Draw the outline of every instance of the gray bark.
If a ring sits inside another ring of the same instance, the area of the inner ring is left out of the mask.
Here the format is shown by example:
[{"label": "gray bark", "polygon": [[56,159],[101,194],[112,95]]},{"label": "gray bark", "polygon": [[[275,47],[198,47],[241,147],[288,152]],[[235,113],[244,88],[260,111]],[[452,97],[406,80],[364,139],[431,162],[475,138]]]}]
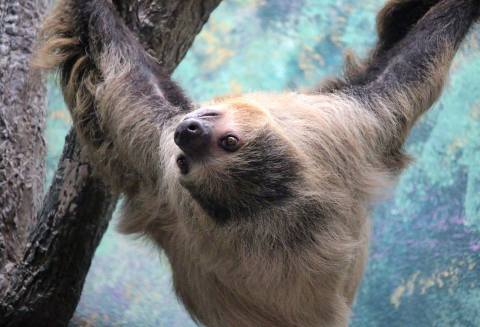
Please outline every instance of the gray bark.
[{"label": "gray bark", "polygon": [[[98,177],[92,175],[92,170],[82,154],[73,131],[67,137],[63,155],[48,193],[43,200],[44,162],[45,147],[42,135],[45,120],[44,101],[45,90],[39,78],[28,69],[28,59],[32,51],[34,38],[46,0],[0,0],[0,326],[65,326],[73,315],[95,250],[107,227],[117,200],[109,191]],[[187,52],[197,34],[221,0],[113,0],[130,28],[137,34],[145,47],[162,62],[169,71],[173,71]]]},{"label": "gray bark", "polygon": [[17,261],[21,256],[27,235],[28,226],[35,223],[36,212],[39,208],[43,193],[43,183],[45,175],[45,167],[43,159],[45,152],[45,144],[42,134],[45,124],[45,112],[44,108],[45,90],[37,74],[30,70],[28,64],[32,51],[38,26],[46,7],[46,1],[27,0],[21,1],[0,0],[0,268]]}]

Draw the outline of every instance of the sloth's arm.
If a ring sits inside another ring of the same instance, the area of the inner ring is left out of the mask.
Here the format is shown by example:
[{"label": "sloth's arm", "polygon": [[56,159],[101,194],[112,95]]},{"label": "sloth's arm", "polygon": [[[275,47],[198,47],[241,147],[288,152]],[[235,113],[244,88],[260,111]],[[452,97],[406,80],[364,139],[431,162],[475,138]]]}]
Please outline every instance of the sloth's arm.
[{"label": "sloth's arm", "polygon": [[88,1],[78,0],[64,0],[59,3],[43,29],[44,45],[38,56],[41,65],[58,71],[60,75],[60,83],[78,134],[82,143],[87,149],[96,166],[110,182],[121,189],[142,180],[151,182],[155,185],[161,173],[160,141],[163,129],[177,116],[183,112],[190,110],[190,102],[155,61],[150,57],[121,20],[110,3],[105,0]]},{"label": "sloth's arm", "polygon": [[[363,99],[379,118],[385,129],[381,134],[385,149],[389,153],[399,151],[410,129],[419,116],[427,110],[440,96],[452,59],[473,23],[479,16],[480,0],[443,0],[432,6],[420,20],[412,26],[405,36],[396,42],[392,42],[395,37],[395,27],[386,25],[389,20],[379,20],[380,42],[364,74],[364,80],[359,80],[352,90],[358,97]],[[401,23],[402,17],[398,17],[398,22]],[[392,17],[390,23],[396,20]]]},{"label": "sloth's arm", "polygon": [[354,98],[378,118],[378,128],[375,136],[370,135],[377,149],[381,151],[383,156],[400,156],[401,148],[408,133],[416,119],[436,101],[440,94],[453,58],[461,43],[472,25],[479,16],[480,0],[390,0],[377,17],[378,42],[369,59],[362,63],[347,65],[347,72],[345,79],[331,83],[324,91],[346,93]]}]

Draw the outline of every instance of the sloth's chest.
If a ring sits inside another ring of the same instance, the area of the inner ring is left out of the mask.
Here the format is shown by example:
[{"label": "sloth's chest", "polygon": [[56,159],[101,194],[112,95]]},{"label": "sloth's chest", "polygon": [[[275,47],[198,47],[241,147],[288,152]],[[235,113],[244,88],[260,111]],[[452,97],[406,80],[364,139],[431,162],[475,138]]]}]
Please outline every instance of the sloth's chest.
[{"label": "sloth's chest", "polygon": [[[226,257],[216,261],[193,252],[186,252],[171,259],[176,294],[183,303],[190,314],[207,326],[217,327],[234,326],[242,327],[261,326],[322,326],[320,317],[316,315],[323,310],[333,312],[345,304],[334,303],[337,299],[334,290],[339,288],[338,280],[330,280],[328,275],[303,270],[299,261],[295,263],[290,261],[288,269],[284,263],[269,260],[260,256],[255,260],[250,261],[240,257]],[[307,312],[310,316],[310,322],[301,322]],[[296,325],[292,322],[285,324],[288,319],[294,319],[301,323]],[[249,318],[243,323],[239,322],[239,317]],[[287,312],[290,316],[284,316]],[[290,301],[294,297],[294,302]]]}]

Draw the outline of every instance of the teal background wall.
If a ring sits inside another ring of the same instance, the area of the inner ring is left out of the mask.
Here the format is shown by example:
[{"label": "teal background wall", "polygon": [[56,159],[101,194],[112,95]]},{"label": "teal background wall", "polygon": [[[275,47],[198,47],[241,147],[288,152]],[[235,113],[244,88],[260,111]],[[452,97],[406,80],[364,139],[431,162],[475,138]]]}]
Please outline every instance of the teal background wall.
[{"label": "teal background wall", "polygon": [[[408,152],[417,159],[401,178],[390,199],[376,207],[373,219],[373,237],[368,268],[354,308],[352,326],[480,326],[480,54],[479,47],[480,35],[478,27],[464,45],[453,66],[450,80],[442,98],[414,129],[407,145]],[[202,101],[216,95],[257,90],[281,90],[310,87],[324,76],[340,73],[343,53],[348,47],[363,55],[375,40],[374,19],[384,0],[224,0],[223,4],[217,9],[174,76],[195,100]],[[72,326],[195,326],[174,297],[171,287],[170,272],[166,260],[160,256],[150,243],[117,234],[113,221],[95,256]],[[55,167],[70,123],[58,90],[52,87],[50,91],[47,137],[49,150],[48,159],[49,177]]]}]

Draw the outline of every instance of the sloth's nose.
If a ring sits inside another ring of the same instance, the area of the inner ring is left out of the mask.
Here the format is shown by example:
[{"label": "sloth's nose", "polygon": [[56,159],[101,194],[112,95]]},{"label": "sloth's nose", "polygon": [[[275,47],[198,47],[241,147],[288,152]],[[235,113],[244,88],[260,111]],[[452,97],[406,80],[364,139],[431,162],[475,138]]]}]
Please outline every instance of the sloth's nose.
[{"label": "sloth's nose", "polygon": [[194,156],[198,156],[206,153],[208,149],[208,144],[210,143],[211,135],[211,129],[208,123],[205,122],[200,119],[192,118],[188,118],[179,124],[175,131],[174,136],[174,142],[188,155]]}]

